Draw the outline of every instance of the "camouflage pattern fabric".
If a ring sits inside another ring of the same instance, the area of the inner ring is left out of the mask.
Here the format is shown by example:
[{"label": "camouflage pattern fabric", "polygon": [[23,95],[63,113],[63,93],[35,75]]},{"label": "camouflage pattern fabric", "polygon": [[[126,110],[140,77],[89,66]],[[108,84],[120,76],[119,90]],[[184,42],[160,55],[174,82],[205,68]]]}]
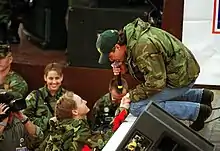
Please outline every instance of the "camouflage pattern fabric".
[{"label": "camouflage pattern fabric", "polygon": [[24,143],[21,144],[21,145],[25,146],[29,149],[31,149],[31,146],[30,141],[33,142],[37,140],[42,140],[44,137],[43,133],[39,127],[36,128],[36,136],[33,137],[29,136],[23,125],[20,120],[15,117],[13,117],[12,122],[8,124],[2,134],[0,134],[0,151],[15,151],[16,149],[16,147],[20,147],[20,140],[22,138],[24,139]]},{"label": "camouflage pattern fabric", "polygon": [[115,112],[118,106],[118,105],[112,102],[111,99],[111,94],[109,93],[107,93],[98,100],[96,102],[93,107],[92,112],[92,122],[94,129],[103,129],[109,127],[110,122],[112,121],[115,115]]},{"label": "camouflage pattern fabric", "polygon": [[9,0],[0,0],[0,23],[8,23],[10,18],[11,12]]},{"label": "camouflage pattern fabric", "polygon": [[126,61],[130,74],[142,83],[140,84],[134,89],[129,92],[132,101],[137,101],[146,99],[155,94],[161,91],[165,86],[173,88],[184,87],[195,81],[198,76],[200,72],[200,67],[193,55],[188,48],[184,46],[182,42],[167,32],[158,28],[152,27],[149,23],[145,22],[138,18],[134,21],[125,26],[124,29],[126,31],[127,43],[127,56]]},{"label": "camouflage pattern fabric", "polygon": [[107,93],[98,100],[95,103],[92,110],[92,121],[93,129],[96,130],[103,130],[107,128],[107,129],[112,127],[110,123],[112,122],[116,115],[117,115],[125,108],[120,108],[119,105],[121,104],[118,104],[112,101],[111,97],[111,93]]},{"label": "camouflage pattern fabric", "polygon": [[11,91],[15,93],[13,94],[17,93],[17,97],[20,97],[22,95],[24,98],[26,95],[28,90],[28,86],[26,82],[20,75],[13,71],[10,71],[5,78],[4,82],[0,85],[0,89],[3,89],[10,92]]},{"label": "camouflage pattern fabric", "polygon": [[112,135],[112,133],[110,132],[105,134],[97,133],[92,133],[90,129],[89,125],[86,119],[66,119],[61,121],[55,120],[51,120],[50,123],[50,130],[51,132],[47,141],[47,145],[45,151],[80,151],[84,145],[87,145],[94,149],[95,147],[96,149],[101,150]]},{"label": "camouflage pattern fabric", "polygon": [[[37,109],[36,108],[36,96],[37,91],[35,90],[30,93],[26,98],[26,101],[27,107],[23,112],[25,115],[29,117],[31,121],[42,129],[45,134],[48,128],[49,120],[49,119],[53,117],[53,116],[48,107],[45,103],[45,100],[48,99],[51,106],[54,110],[57,100],[65,93],[65,89],[61,88],[60,88],[54,96],[49,95],[49,91],[46,86],[43,87],[38,90],[41,91],[42,95],[42,98],[39,94]],[[36,110],[36,115],[35,113]]]},{"label": "camouflage pattern fabric", "polygon": [[[10,45],[6,44],[0,44],[0,59],[5,58],[11,51]],[[1,28],[1,27],[0,26],[0,28]],[[0,32],[0,34],[1,34],[1,33]],[[1,40],[1,39],[0,38],[0,40]]]}]

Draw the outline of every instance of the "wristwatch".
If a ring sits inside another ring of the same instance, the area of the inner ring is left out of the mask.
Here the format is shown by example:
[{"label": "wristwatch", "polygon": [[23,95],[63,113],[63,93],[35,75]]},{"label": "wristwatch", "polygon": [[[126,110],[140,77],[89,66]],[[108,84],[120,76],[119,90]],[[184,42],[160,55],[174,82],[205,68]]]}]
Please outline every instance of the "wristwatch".
[{"label": "wristwatch", "polygon": [[23,119],[21,121],[22,124],[26,124],[29,120],[29,118],[28,117],[24,115]]}]

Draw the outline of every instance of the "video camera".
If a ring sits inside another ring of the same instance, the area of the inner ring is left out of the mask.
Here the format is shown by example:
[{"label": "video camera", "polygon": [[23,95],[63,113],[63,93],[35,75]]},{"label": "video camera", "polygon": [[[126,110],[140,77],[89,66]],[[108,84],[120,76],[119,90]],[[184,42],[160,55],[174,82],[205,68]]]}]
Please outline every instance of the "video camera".
[{"label": "video camera", "polygon": [[4,90],[1,90],[0,93],[0,103],[2,103],[6,104],[9,108],[6,112],[5,114],[0,114],[0,121],[5,118],[9,116],[8,115],[11,113],[9,112],[17,112],[26,108],[27,106],[25,101],[26,100],[22,98],[24,97],[17,98],[14,92],[8,92]]}]

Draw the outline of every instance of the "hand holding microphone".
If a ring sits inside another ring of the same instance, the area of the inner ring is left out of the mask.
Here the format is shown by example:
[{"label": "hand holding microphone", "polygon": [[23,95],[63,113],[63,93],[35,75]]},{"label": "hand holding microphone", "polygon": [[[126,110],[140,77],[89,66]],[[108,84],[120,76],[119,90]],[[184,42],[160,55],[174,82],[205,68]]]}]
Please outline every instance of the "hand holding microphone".
[{"label": "hand holding microphone", "polygon": [[121,70],[120,67],[122,63],[118,61],[115,61],[115,62],[111,64],[113,70],[113,74],[116,76],[120,75],[121,74]]}]

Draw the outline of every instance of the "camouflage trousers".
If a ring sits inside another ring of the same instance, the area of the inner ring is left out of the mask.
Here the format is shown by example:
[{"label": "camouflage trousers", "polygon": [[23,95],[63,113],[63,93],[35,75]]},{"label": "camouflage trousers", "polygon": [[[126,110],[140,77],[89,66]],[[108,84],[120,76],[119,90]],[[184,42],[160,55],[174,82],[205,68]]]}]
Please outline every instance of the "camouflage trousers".
[{"label": "camouflage trousers", "polygon": [[195,121],[198,116],[198,115],[200,108],[200,103],[202,98],[203,90],[204,89],[192,89],[193,84],[192,84],[187,87],[181,88],[166,88],[159,93],[155,95],[148,99],[139,101],[135,103],[131,103],[130,107],[130,111],[132,115],[137,116],[139,116],[145,109],[147,105],[150,101],[152,101],[158,104],[159,106],[172,115],[177,118],[183,120]]}]

